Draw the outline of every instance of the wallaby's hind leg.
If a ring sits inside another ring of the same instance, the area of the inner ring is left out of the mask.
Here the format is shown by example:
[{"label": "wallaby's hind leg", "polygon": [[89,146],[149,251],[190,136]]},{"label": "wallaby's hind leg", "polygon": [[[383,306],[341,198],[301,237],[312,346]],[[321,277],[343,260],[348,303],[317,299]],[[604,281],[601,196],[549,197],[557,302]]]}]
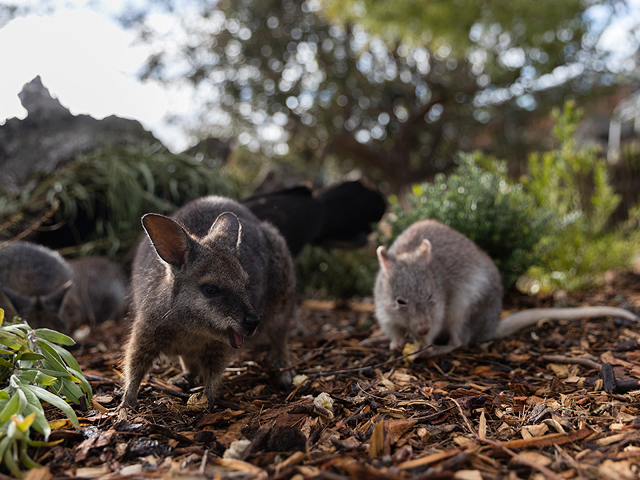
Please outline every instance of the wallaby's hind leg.
[{"label": "wallaby's hind leg", "polygon": [[134,329],[126,351],[125,362],[125,373],[126,377],[123,400],[121,406],[122,408],[132,407],[136,407],[138,403],[137,398],[139,387],[145,375],[150,369],[160,350],[158,345],[150,340],[152,336],[140,331],[141,329],[134,325]]}]

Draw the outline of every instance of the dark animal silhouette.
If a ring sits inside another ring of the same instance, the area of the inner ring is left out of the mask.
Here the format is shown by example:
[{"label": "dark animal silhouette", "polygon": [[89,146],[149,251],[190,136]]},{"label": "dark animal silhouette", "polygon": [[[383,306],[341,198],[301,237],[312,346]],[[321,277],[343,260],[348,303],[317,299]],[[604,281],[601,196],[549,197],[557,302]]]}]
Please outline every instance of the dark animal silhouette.
[{"label": "dark animal silhouette", "polygon": [[382,195],[377,192],[367,188],[357,181],[352,181],[339,184],[313,193],[309,188],[301,186],[250,197],[241,202],[259,218],[268,221],[277,227],[284,237],[293,256],[297,256],[306,244],[318,245],[328,248],[357,248],[366,245],[368,235],[372,230],[372,225],[381,219],[386,209],[386,204]]}]

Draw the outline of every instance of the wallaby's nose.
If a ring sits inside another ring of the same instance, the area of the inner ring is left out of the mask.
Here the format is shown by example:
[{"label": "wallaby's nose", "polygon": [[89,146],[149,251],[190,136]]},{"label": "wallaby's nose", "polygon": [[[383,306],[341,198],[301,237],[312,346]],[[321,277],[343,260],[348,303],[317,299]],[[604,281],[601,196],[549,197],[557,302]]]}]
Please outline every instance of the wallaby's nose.
[{"label": "wallaby's nose", "polygon": [[244,317],[243,324],[244,328],[248,331],[247,335],[251,335],[254,333],[260,322],[260,320],[257,316],[252,314],[249,314]]}]

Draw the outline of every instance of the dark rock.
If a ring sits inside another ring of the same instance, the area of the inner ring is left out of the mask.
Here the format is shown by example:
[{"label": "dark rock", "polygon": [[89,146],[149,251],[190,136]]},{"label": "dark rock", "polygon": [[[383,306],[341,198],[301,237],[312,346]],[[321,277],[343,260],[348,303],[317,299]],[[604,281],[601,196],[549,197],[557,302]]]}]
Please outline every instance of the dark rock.
[{"label": "dark rock", "polygon": [[100,121],[88,115],[73,115],[53,97],[42,83],[41,79],[38,75],[34,80],[25,85],[19,96],[23,105],[28,112],[28,116],[23,120],[16,118],[8,119],[4,126],[0,126],[0,168],[3,172],[0,183],[13,192],[30,187],[29,182],[36,172],[50,173],[59,166],[72,160],[80,153],[86,153],[100,147],[119,144],[155,143],[159,142],[151,133],[145,130],[139,122],[111,115]]}]

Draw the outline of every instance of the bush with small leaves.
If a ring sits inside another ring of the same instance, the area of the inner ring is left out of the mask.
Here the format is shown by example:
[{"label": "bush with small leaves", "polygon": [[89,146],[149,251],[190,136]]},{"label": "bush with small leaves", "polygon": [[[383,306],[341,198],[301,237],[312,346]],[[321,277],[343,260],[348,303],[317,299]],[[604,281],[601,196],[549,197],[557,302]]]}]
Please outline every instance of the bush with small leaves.
[{"label": "bush with small leaves", "polygon": [[360,297],[371,296],[377,270],[377,261],[374,254],[365,250],[345,250],[333,249],[329,250],[319,247],[307,245],[296,260],[296,268],[299,290],[307,295],[340,299],[347,299],[355,296]]},{"label": "bush with small leaves", "polygon": [[[406,205],[402,206],[396,201],[392,203],[392,208],[385,221],[391,227],[385,234],[379,233],[380,242],[389,246],[400,233],[416,221],[427,219],[436,219],[469,237],[493,259],[500,270],[505,288],[511,288],[520,276],[539,260],[535,247],[550,226],[551,215],[536,205],[532,198],[523,190],[523,185],[510,183],[506,174],[506,163],[493,160],[478,154],[461,154],[458,159],[459,165],[447,178],[442,174],[437,175],[433,182],[413,186],[413,192],[406,197]],[[487,165],[484,169],[480,164]]]},{"label": "bush with small leaves", "polygon": [[531,281],[528,288],[534,292],[554,288],[576,289],[598,283],[604,272],[611,269],[628,267],[640,241],[640,231],[637,227],[637,209],[631,213],[627,223],[612,228],[610,219],[620,201],[620,196],[615,194],[609,182],[606,161],[599,156],[597,147],[590,145],[579,145],[574,135],[583,113],[569,101],[561,112],[558,108],[552,113],[555,121],[554,134],[559,143],[559,147],[549,152],[531,155],[529,162],[529,175],[524,178],[525,188],[539,206],[552,214],[553,224],[536,248],[542,262],[530,270]]}]

